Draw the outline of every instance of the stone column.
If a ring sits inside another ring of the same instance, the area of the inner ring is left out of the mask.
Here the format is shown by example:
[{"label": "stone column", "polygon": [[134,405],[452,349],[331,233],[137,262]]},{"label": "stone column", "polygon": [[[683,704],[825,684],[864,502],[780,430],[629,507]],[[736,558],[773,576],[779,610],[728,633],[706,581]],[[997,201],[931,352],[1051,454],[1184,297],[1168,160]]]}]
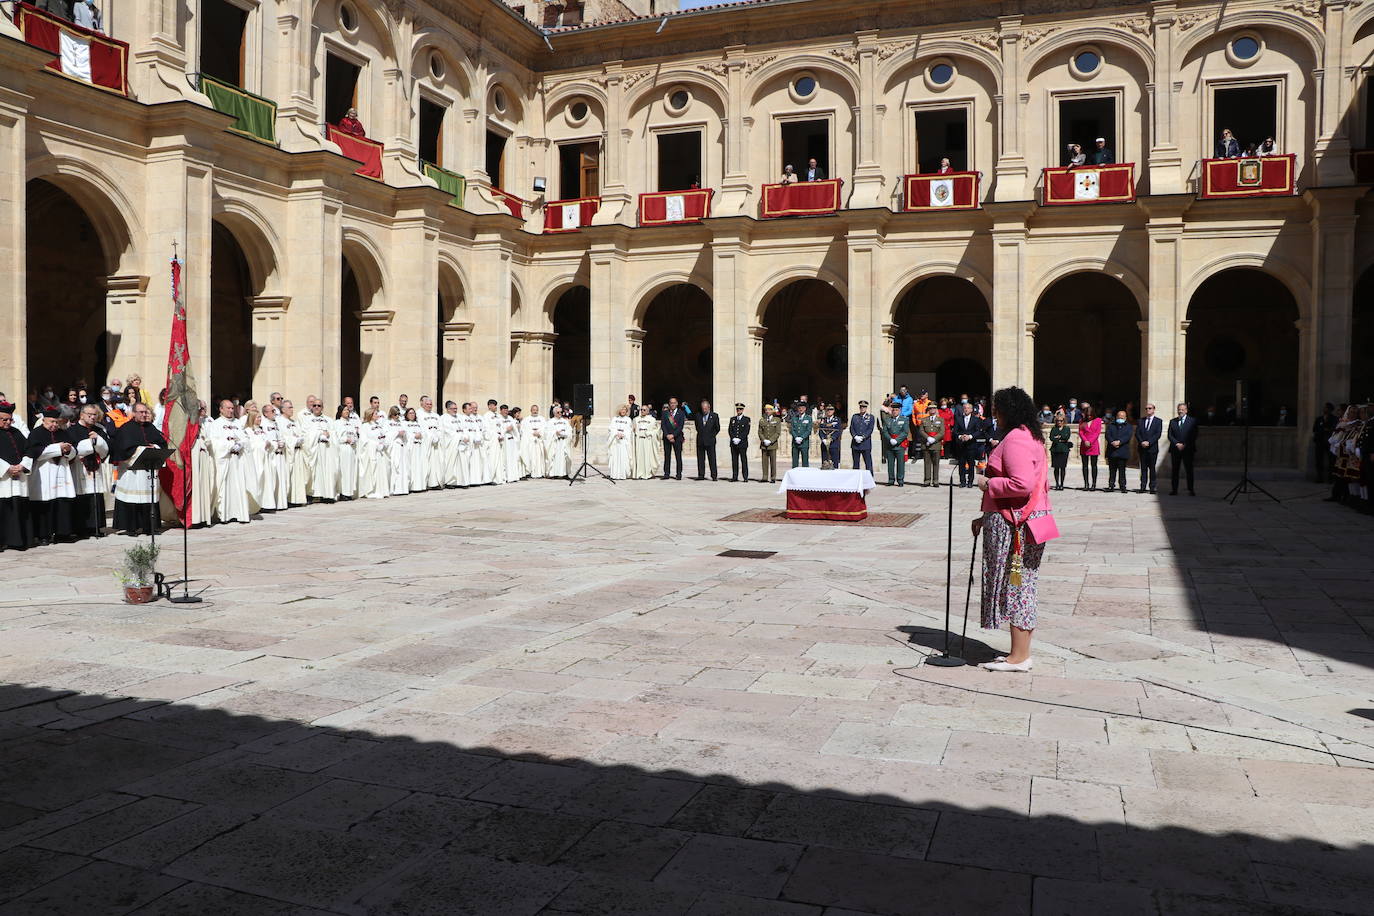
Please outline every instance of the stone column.
[{"label": "stone column", "polygon": [[720,192],[713,200],[712,211],[715,216],[747,214],[751,188],[748,172],[747,143],[745,117],[748,106],[744,96],[745,68],[746,62],[743,57],[746,49],[743,45],[725,47],[724,73],[728,89],[725,101],[727,108],[725,114],[725,155],[724,174]]},{"label": "stone column", "polygon": [[1315,147],[1316,173],[1322,185],[1348,185],[1354,181],[1350,160],[1350,146],[1348,110],[1351,104],[1350,91],[1351,81],[1345,72],[1350,51],[1347,41],[1346,28],[1348,5],[1347,0],[1327,0],[1320,5],[1324,15],[1324,60],[1321,65],[1324,78],[1320,84],[1319,120]]},{"label": "stone column", "polygon": [[1151,31],[1155,60],[1155,81],[1147,87],[1151,106],[1150,127],[1152,131],[1149,148],[1148,171],[1148,190],[1153,195],[1184,193],[1184,173],[1181,156],[1175,136],[1175,122],[1177,107],[1174,80],[1174,39],[1175,9],[1173,0],[1162,0],[1154,4]]},{"label": "stone column", "polygon": [[871,208],[885,205],[884,180],[881,164],[878,160],[877,136],[879,117],[880,88],[876,85],[877,54],[878,50],[876,29],[857,33],[855,37],[859,80],[859,92],[856,113],[857,143],[856,162],[849,208]]},{"label": "stone column", "polygon": [[[473,322],[446,322],[442,328],[442,355],[446,367],[444,375],[439,380],[438,390],[442,400],[454,400],[460,403],[465,399],[464,395],[471,390],[469,372],[471,359],[469,351],[471,335],[474,327]],[[444,404],[440,403],[436,408],[442,410]]]},{"label": "stone column", "polygon": [[1020,385],[1033,394],[1033,347],[1025,335],[1025,325],[1034,318],[1035,302],[1025,300],[1024,251],[1027,236],[1026,217],[1030,211],[1025,204],[988,206],[992,219],[993,269],[991,311],[992,360],[991,373],[993,390],[1012,384]]},{"label": "stone column", "polygon": [[712,342],[713,346],[712,379],[713,400],[723,403],[739,400],[749,403],[757,399],[761,384],[761,373],[757,376],[751,375],[751,348],[748,342],[748,329],[754,319],[755,305],[748,301],[748,240],[731,231],[714,239],[711,246],[712,262]]},{"label": "stone column", "polygon": [[642,383],[643,375],[643,344],[646,334],[645,329],[632,327],[625,329],[625,337],[628,343],[628,360],[627,371],[630,389],[636,392],[643,403]]},{"label": "stone column", "polygon": [[878,283],[877,254],[882,238],[875,225],[852,229],[847,237],[848,255],[847,349],[848,359],[846,400],[850,405],[862,397],[871,400],[882,395],[874,389],[877,367],[883,363],[883,356],[878,352],[882,339],[881,327],[888,317],[885,303],[878,303],[875,298]]},{"label": "stone column", "polygon": [[[470,351],[472,356],[468,377],[471,385],[483,387],[469,389],[458,400],[479,400],[483,402],[489,397],[501,397],[500,392],[509,391],[512,381],[512,369],[510,357],[511,323],[511,268],[512,246],[510,240],[498,233],[479,234],[472,250],[472,267],[470,275],[474,289],[466,300],[474,326]],[[551,370],[544,380],[541,400],[548,399]],[[540,309],[542,303],[528,304]]]},{"label": "stone column", "polygon": [[[283,376],[269,384],[281,390],[303,411],[305,397],[312,394],[322,397],[326,403],[338,403],[340,384],[341,285],[343,258],[342,251],[342,190],[347,162],[334,173],[294,175],[288,194],[284,248],[294,254],[286,260],[288,275],[283,277],[282,288],[301,291],[294,297],[292,307],[283,317],[285,329]],[[316,161],[333,165],[334,159],[315,153]]]},{"label": "stone column", "polygon": [[[397,335],[392,326],[396,315],[394,310],[383,308],[368,308],[356,314],[360,330],[360,353],[371,358],[364,361],[361,374],[359,396],[365,399],[373,392],[381,394],[394,388],[397,392],[404,391],[409,387],[418,392],[427,390],[404,385],[390,376],[389,344]],[[335,391],[333,400],[327,400],[325,404],[338,403],[341,399],[341,392]],[[415,394],[415,399],[418,406],[419,394]]]},{"label": "stone column", "polygon": [[[322,135],[320,123],[322,115],[312,92],[312,75],[314,68],[311,17],[313,5],[293,0],[288,9],[277,16],[276,22],[280,39],[276,65],[280,70],[279,84],[283,94],[276,99],[278,103],[277,117],[278,139],[283,149],[292,152],[325,148],[337,152],[337,147],[325,141]],[[323,77],[319,82],[323,96]]]},{"label": "stone column", "polygon": [[40,68],[44,56],[18,41],[8,41],[2,26],[13,28],[6,15],[0,15],[0,70],[5,76],[5,82],[0,84],[0,301],[6,304],[0,311],[0,387],[15,403],[22,404],[28,387],[27,372],[26,244],[27,110],[31,97],[27,93],[26,78],[20,77],[10,86],[11,76]]},{"label": "stone column", "polygon": [[595,387],[595,416],[588,428],[590,439],[590,460],[596,462],[605,461],[605,435],[610,417],[614,415],[612,406],[629,390],[628,343],[623,336],[623,330],[630,322],[623,280],[626,273],[626,252],[618,240],[607,243],[595,243],[590,250],[590,346],[591,382]]},{"label": "stone column", "polygon": [[291,301],[291,296],[259,296],[248,299],[252,320],[252,346],[261,352],[261,357],[255,367],[251,387],[252,393],[261,403],[272,390],[278,390],[286,373],[286,338],[285,317],[288,313]]},{"label": "stone column", "polygon": [[[114,275],[106,279],[106,313],[105,362],[111,377],[124,377],[126,367],[142,372],[143,361],[124,357],[125,349],[148,349],[148,358],[153,359],[151,337],[153,333],[152,322],[144,322],[148,309],[148,292],[151,277],[144,275]],[[162,276],[167,279],[168,303],[160,329],[163,335],[162,352],[150,366],[164,365],[168,354],[166,350],[171,321],[170,296],[170,264]],[[208,377],[209,353],[192,348],[191,353],[194,370],[203,387]],[[144,378],[145,386],[161,388],[161,377],[155,372]],[[208,402],[210,393],[206,391],[201,395]]]},{"label": "stone column", "polygon": [[1003,71],[1002,94],[993,98],[999,114],[998,153],[995,170],[995,189],[993,197],[998,201],[1024,200],[1029,197],[1030,185],[1024,151],[1024,131],[1021,115],[1021,89],[1022,83],[1020,43],[1022,37],[1020,16],[1005,16],[1000,18],[998,40],[1000,45]]},{"label": "stone column", "polygon": [[[1023,344],[1018,363],[1017,380],[1013,383],[1032,393],[1033,398],[1035,339],[1039,325],[1036,321],[1026,321],[1024,325],[1024,335]],[[999,386],[994,382],[994,390]]]},{"label": "stone column", "polygon": [[624,85],[621,60],[605,63],[607,107],[605,114],[605,130],[603,143],[601,205],[592,221],[594,225],[621,223],[632,224],[630,207],[632,202],[626,186],[625,164],[627,147],[632,133],[623,126]]},{"label": "stone column", "polygon": [[[895,380],[895,348],[897,336],[900,326],[894,323],[882,323],[881,328],[881,343],[874,366],[872,386],[869,395],[864,398],[870,402],[870,408],[881,404],[880,398],[892,390]],[[856,405],[859,398],[850,397],[851,404]]]},{"label": "stone column", "polygon": [[1174,338],[1173,359],[1174,394],[1166,408],[1156,401],[1157,413],[1170,417],[1175,415],[1177,403],[1190,402],[1186,383],[1187,335],[1192,322],[1187,319],[1177,321],[1177,332]]},{"label": "stone column", "polygon": [[1309,430],[1320,404],[1328,400],[1338,402],[1350,396],[1351,375],[1354,285],[1356,281],[1355,254],[1356,202],[1364,189],[1309,189],[1304,195],[1312,208],[1312,285],[1299,361],[1300,389],[1297,406],[1297,423],[1300,430]]},{"label": "stone column", "polygon": [[1142,338],[1141,359],[1142,382],[1141,397],[1145,400],[1153,400],[1161,416],[1173,416],[1163,413],[1161,401],[1174,404],[1181,400],[1184,388],[1184,364],[1181,355],[1176,359],[1176,351],[1183,343],[1174,331],[1186,316],[1188,303],[1181,300],[1181,242],[1184,225],[1183,214],[1191,202],[1176,199],[1151,201],[1147,226],[1148,252],[1148,299],[1144,306],[1148,330]]},{"label": "stone column", "polygon": [[[756,410],[761,410],[764,394],[762,390],[763,358],[764,341],[768,328],[757,325],[751,325],[746,329],[749,338],[748,355],[748,377],[745,381],[744,389],[751,393],[753,402],[759,406]],[[748,404],[750,399],[746,397],[744,401]]]},{"label": "stone column", "polygon": [[402,196],[415,195],[410,203],[402,199],[397,208],[401,211],[391,230],[393,243],[389,250],[389,289],[385,290],[386,307],[394,310],[397,315],[387,351],[374,353],[369,372],[375,367],[389,390],[430,393],[438,389],[437,367],[440,336],[438,309],[438,235],[441,224],[439,211],[429,212],[414,192],[398,192]]},{"label": "stone column", "polygon": [[527,399],[532,403],[540,403],[542,409],[547,408],[551,393],[551,383],[553,372],[554,347],[558,334],[551,331],[527,332],[526,339],[533,348],[529,358],[524,362],[528,375],[525,384]]}]

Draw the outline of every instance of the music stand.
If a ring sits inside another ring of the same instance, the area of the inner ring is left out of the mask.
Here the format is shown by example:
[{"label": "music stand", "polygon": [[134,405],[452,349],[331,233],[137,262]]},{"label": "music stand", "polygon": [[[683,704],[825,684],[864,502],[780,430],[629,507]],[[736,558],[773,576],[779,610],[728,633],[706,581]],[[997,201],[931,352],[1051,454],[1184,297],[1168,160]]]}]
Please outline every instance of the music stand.
[{"label": "music stand", "polygon": [[152,543],[156,545],[157,517],[156,513],[157,493],[154,483],[153,473],[163,468],[172,453],[170,449],[147,446],[141,447],[136,457],[128,465],[124,471],[142,471],[148,475],[148,487],[149,493],[148,512],[149,530]]}]

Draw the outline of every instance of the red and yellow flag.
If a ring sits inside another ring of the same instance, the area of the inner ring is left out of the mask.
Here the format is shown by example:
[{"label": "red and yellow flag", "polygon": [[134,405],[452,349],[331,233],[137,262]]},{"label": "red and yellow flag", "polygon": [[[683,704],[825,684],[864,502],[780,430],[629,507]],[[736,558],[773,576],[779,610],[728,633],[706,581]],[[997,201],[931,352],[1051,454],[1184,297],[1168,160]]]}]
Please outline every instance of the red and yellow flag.
[{"label": "red and yellow flag", "polygon": [[173,310],[162,432],[174,453],[160,473],[163,492],[167,494],[175,508],[182,524],[189,527],[195,520],[191,503],[191,452],[199,431],[199,403],[190,366],[186,313],[183,291],[184,262],[174,256],[171,260],[171,278]]}]

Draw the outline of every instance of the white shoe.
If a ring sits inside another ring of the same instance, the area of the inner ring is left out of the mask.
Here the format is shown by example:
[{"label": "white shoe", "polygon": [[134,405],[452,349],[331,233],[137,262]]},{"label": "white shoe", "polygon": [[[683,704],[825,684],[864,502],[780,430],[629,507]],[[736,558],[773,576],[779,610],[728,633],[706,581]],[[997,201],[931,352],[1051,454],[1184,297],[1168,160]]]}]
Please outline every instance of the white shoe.
[{"label": "white shoe", "polygon": [[1031,670],[1033,666],[1033,659],[1027,658],[1024,662],[1015,664],[1007,662],[1004,657],[1000,657],[995,661],[981,664],[980,667],[986,670],[998,672],[1027,672]]}]

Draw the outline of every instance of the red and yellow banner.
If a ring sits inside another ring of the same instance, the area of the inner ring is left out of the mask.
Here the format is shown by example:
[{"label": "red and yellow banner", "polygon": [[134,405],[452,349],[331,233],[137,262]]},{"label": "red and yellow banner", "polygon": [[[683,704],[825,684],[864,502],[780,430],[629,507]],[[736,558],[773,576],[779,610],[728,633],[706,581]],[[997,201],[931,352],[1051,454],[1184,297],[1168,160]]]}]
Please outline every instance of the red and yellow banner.
[{"label": "red and yellow banner", "polygon": [[337,145],[345,156],[361,163],[354,173],[379,180],[383,178],[382,165],[382,153],[385,147],[381,142],[345,133],[331,124],[328,128],[328,139]]},{"label": "red and yellow banner", "polygon": [[903,207],[904,211],[919,211],[949,209],[973,209],[979,207],[979,187],[980,173],[975,171],[964,171],[939,174],[918,174],[904,176]]},{"label": "red and yellow banner", "polygon": [[548,202],[545,206],[544,233],[559,233],[579,231],[583,227],[589,225],[600,206],[601,197],[586,198]]},{"label": "red and yellow banner", "polygon": [[[199,433],[199,402],[191,369],[184,290],[183,261],[173,256],[171,263],[171,291],[173,314],[171,329],[162,433],[174,453],[159,472],[162,490],[170,499],[183,526],[188,527],[195,522],[209,522],[210,507],[192,506],[190,478],[192,471],[192,449]],[[199,508],[199,517],[194,513]]]},{"label": "red and yellow banner", "polygon": [[709,215],[713,189],[688,189],[690,190],[642,193],[639,197],[639,225],[646,226],[684,223],[700,221]]},{"label": "red and yellow banner", "polygon": [[1043,169],[1042,205],[1072,205],[1111,202],[1127,202],[1135,200],[1134,171],[1133,162],[1107,165],[1089,165],[1070,167],[1054,167]]},{"label": "red and yellow banner", "polygon": [[760,206],[761,219],[788,216],[822,215],[836,212],[841,206],[842,179],[830,179],[821,181],[763,185]]},{"label": "red and yellow banner", "polygon": [[491,190],[492,195],[504,205],[512,216],[519,218],[523,218],[523,209],[525,202],[521,199],[510,193],[493,186]]},{"label": "red and yellow banner", "polygon": [[1232,159],[1205,159],[1201,161],[1199,196],[1204,199],[1265,196],[1290,196],[1295,193],[1295,155],[1286,155]]},{"label": "red and yellow banner", "polygon": [[18,3],[15,8],[14,19],[26,42],[54,54],[56,58],[46,65],[49,69],[107,91],[127,96],[127,69],[128,45],[96,31],[84,28],[25,3]]}]

